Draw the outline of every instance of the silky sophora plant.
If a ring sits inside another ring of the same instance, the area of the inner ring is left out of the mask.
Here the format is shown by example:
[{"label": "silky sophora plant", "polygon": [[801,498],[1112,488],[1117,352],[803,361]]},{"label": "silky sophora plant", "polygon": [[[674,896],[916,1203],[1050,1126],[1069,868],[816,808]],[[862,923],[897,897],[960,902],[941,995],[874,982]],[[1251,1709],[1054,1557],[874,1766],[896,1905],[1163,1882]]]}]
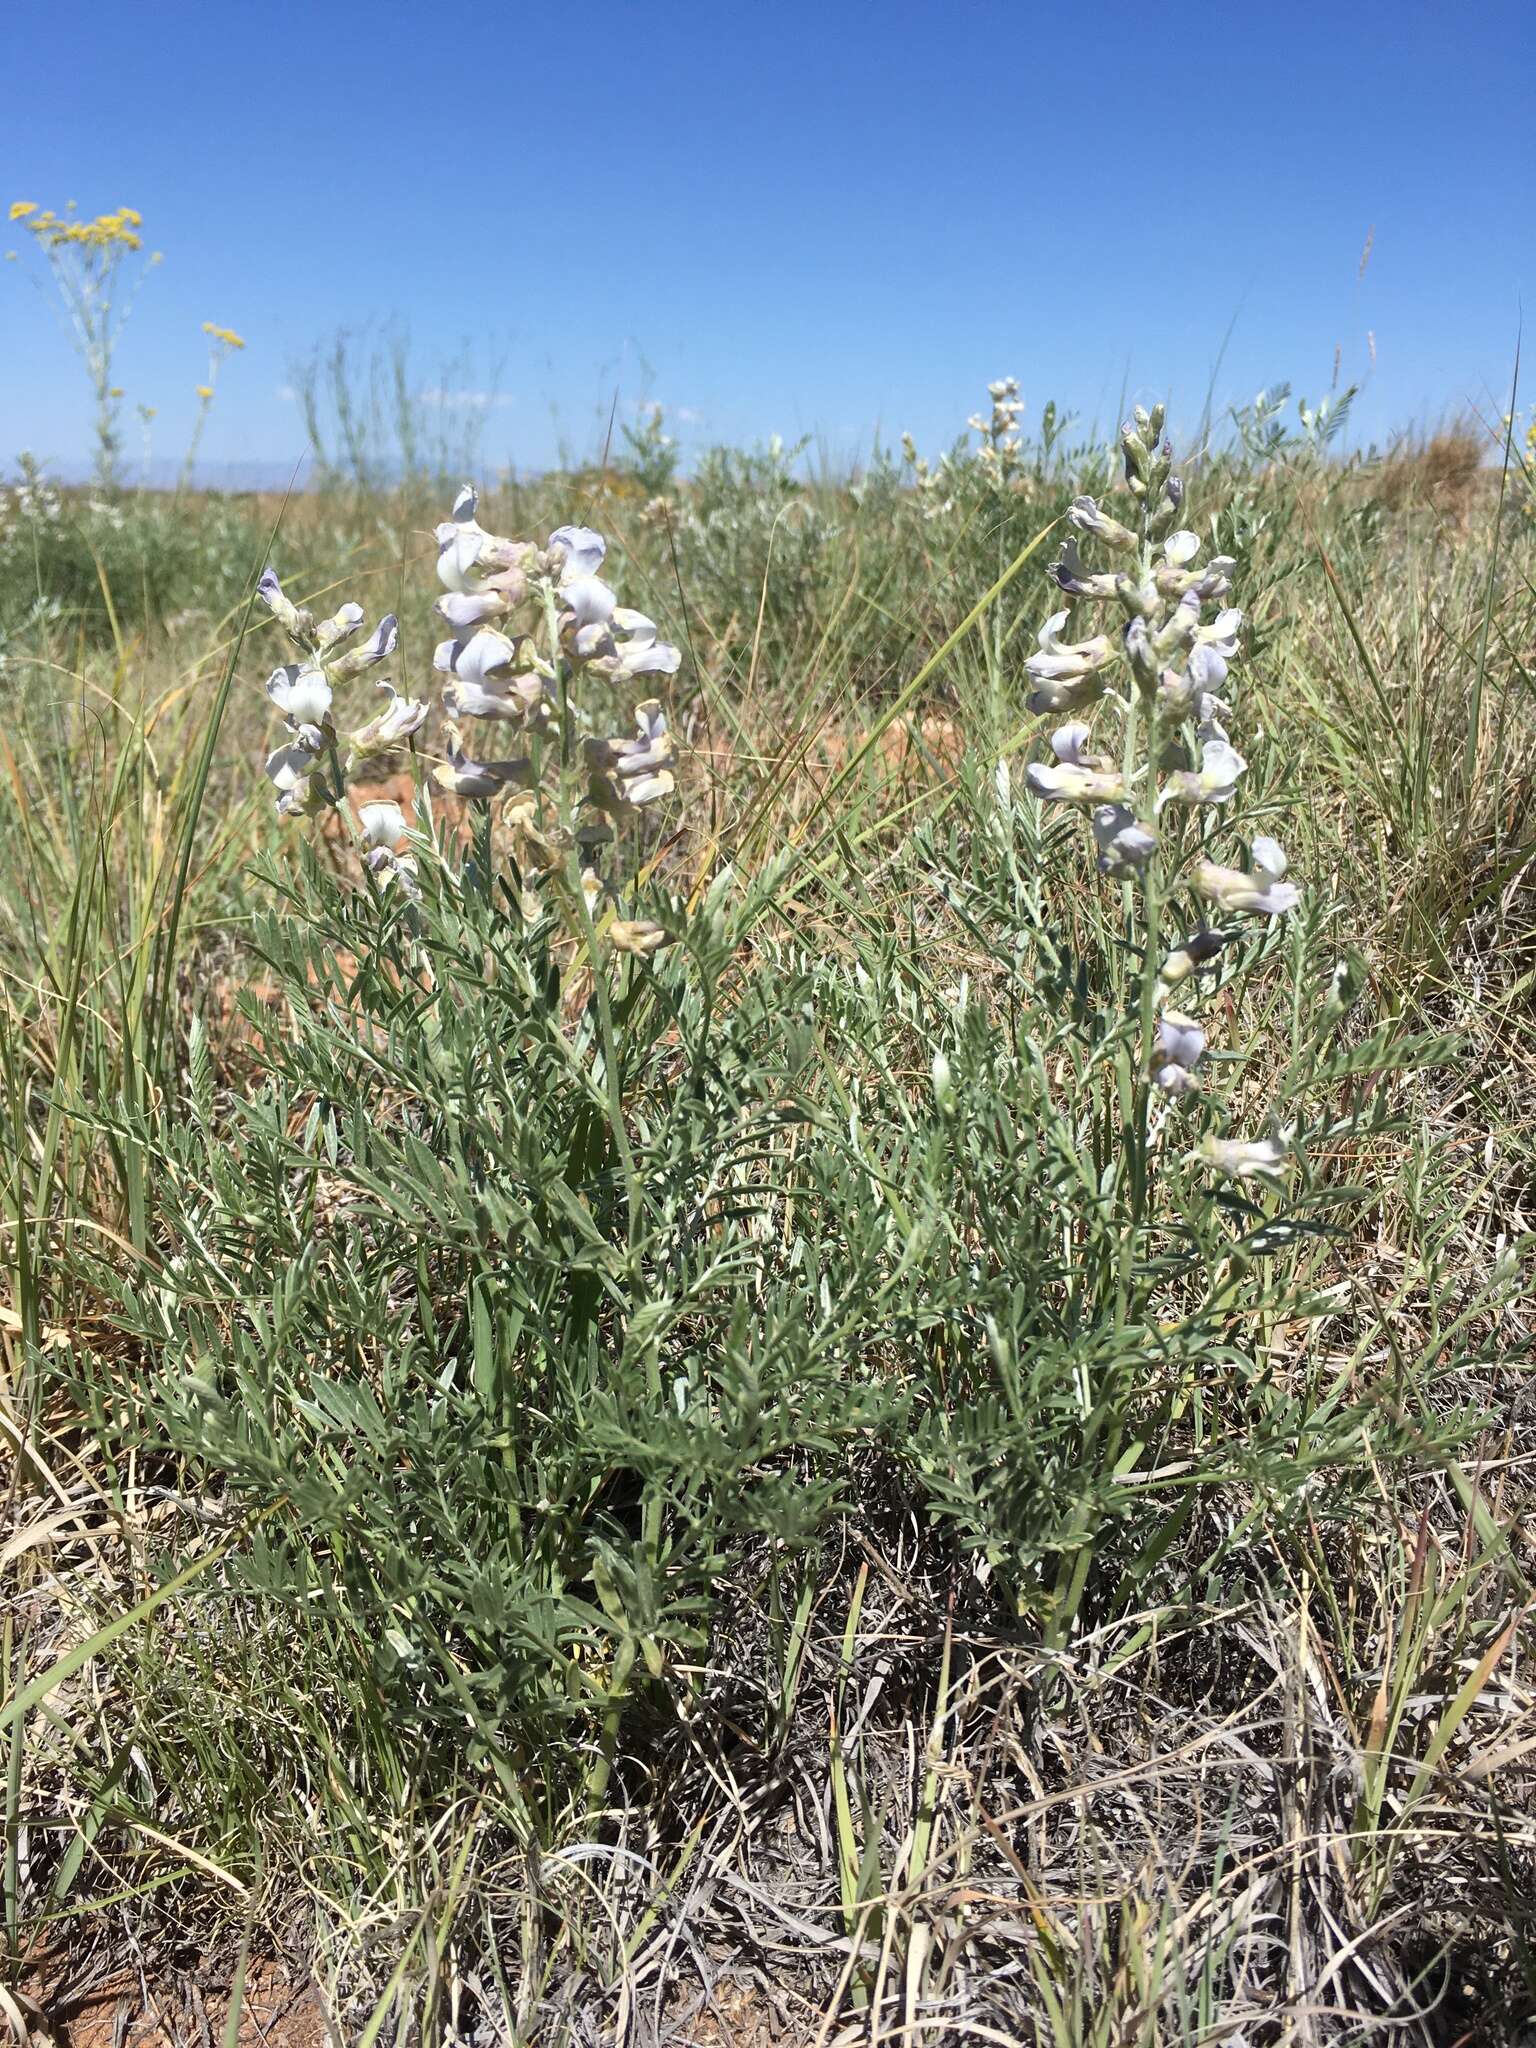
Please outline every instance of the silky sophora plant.
[{"label": "silky sophora plant", "polygon": [[[1141,899],[1140,1021],[1145,1072],[1171,1107],[1198,1097],[1207,1036],[1201,1022],[1173,1001],[1242,929],[1210,918],[1275,918],[1292,910],[1301,898],[1278,841],[1260,833],[1247,842],[1247,865],[1225,865],[1208,854],[1220,811],[1232,801],[1247,765],[1227,731],[1230,666],[1238,656],[1243,613],[1227,604],[1235,562],[1222,555],[1201,563],[1201,538],[1178,523],[1184,497],[1159,405],[1124,422],[1120,434],[1126,484],[1135,502],[1135,524],[1121,523],[1090,497],[1077,498],[1068,516],[1076,530],[1048,572],[1067,602],[1040,629],[1038,651],[1028,662],[1031,712],[1067,715],[1050,737],[1053,760],[1028,767],[1028,786],[1041,801],[1074,806],[1088,818],[1100,870]],[[1255,1141],[1206,1134],[1194,1157],[1228,1178],[1275,1183],[1288,1166],[1288,1134],[1278,1130]],[[1188,933],[1164,955],[1163,919],[1182,902],[1188,911]],[[1078,606],[1103,607],[1110,617],[1099,632],[1073,638]],[[1111,751],[1095,751],[1095,721],[1119,727]],[[1103,548],[1103,568],[1084,562],[1078,533]]]},{"label": "silky sophora plant", "polygon": [[[479,525],[477,493],[466,484],[436,532],[438,576],[444,591],[434,610],[450,635],[435,647],[434,667],[442,676],[443,746],[429,757],[435,789],[482,812],[489,849],[489,810],[498,803],[525,885],[525,908],[536,915],[540,884],[573,864],[590,915],[602,906],[612,886],[600,870],[623,823],[674,791],[674,746],[661,703],[652,697],[635,704],[635,736],[607,738],[593,731],[578,694],[585,679],[623,686],[678,671],[680,655],[645,614],[623,606],[600,574],[607,541],[587,526],[561,526],[544,545],[496,536]],[[372,720],[350,732],[344,764],[333,714],[335,686],[392,653],[397,623],[389,617],[355,653],[341,650],[363,623],[362,609],[351,604],[323,623],[289,601],[269,568],[258,592],[299,648],[301,660],[275,672],[267,688],[290,728],[288,740],[266,762],[282,815],[307,815],[340,802],[346,779],[369,759],[408,743],[414,755],[429,707],[380,682],[390,701]],[[414,834],[396,803],[361,805],[358,821],[368,866],[384,881],[415,888]],[[614,947],[642,957],[656,952],[671,935],[650,920],[614,917],[605,928]],[[466,750],[465,727],[504,735],[519,749],[495,759],[495,745]]]}]

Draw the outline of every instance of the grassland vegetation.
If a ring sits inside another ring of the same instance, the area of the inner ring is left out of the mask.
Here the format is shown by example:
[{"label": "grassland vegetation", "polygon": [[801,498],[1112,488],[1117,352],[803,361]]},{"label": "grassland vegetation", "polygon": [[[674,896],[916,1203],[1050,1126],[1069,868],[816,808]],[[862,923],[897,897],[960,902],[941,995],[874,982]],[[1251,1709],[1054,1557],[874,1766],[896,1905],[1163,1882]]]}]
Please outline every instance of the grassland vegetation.
[{"label": "grassland vegetation", "polygon": [[786,445],[710,451],[683,476],[660,414],[645,413],[598,465],[464,495],[431,451],[328,465],[327,488],[280,500],[69,492],[23,474],[0,506],[0,762],[13,806],[0,869],[3,1094],[6,1996],[26,2026],[135,1968],[180,2012],[260,1963],[314,1983],[338,2038],[524,2042],[1506,2042],[1536,2017],[1527,1272],[1533,1088],[1536,519],[1526,450],[1344,452],[1343,410],[1270,393],[1223,422],[1136,416],[1108,443],[1049,411],[1031,439],[1016,385],[1000,379],[967,438],[828,479]]}]

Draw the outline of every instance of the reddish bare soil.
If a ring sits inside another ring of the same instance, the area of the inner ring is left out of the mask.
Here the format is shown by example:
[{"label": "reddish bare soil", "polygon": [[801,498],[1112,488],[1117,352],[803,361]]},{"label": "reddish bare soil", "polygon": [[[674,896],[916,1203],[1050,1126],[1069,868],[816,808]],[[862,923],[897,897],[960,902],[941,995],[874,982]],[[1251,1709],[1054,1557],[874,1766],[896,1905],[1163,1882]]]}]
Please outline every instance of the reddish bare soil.
[{"label": "reddish bare soil", "polygon": [[[229,1988],[199,1985],[194,1975],[146,1985],[136,1973],[120,1972],[83,1996],[54,2001],[45,1987],[31,1987],[23,2010],[32,2024],[31,2045],[53,2048],[212,2048],[223,2039],[229,2011]],[[328,2048],[331,2036],[314,1986],[293,1984],[279,1966],[253,1962],[247,1975],[238,2035],[241,2048]]]}]

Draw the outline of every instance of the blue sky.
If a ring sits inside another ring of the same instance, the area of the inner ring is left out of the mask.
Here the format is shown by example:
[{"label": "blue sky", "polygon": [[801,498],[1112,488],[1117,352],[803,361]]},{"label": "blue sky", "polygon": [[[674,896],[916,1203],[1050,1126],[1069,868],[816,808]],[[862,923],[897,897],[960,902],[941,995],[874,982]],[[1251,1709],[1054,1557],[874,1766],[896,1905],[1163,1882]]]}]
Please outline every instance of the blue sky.
[{"label": "blue sky", "polygon": [[[68,10],[15,10],[2,41],[7,110],[0,136],[0,200],[139,209],[164,265],[148,280],[122,344],[117,376],[133,401],[156,405],[156,454],[183,447],[204,365],[202,320],[235,326],[250,345],[226,367],[203,449],[210,462],[296,460],[304,448],[293,366],[344,327],[364,350],[387,331],[408,334],[416,383],[483,417],[485,462],[532,466],[599,447],[609,406],[663,401],[684,444],[810,433],[838,460],[909,428],[929,451],[948,444],[992,376],[1018,375],[1033,425],[1046,398],[1106,423],[1126,395],[1171,398],[1173,422],[1195,419],[1230,326],[1216,391],[1226,401],[1283,378],[1316,396],[1334,375],[1366,383],[1355,419],[1366,437],[1465,411],[1502,412],[1536,241],[1536,46],[1528,0],[1162,7],[780,0],[774,7],[590,0],[581,8],[159,0],[79,0]],[[22,447],[67,464],[89,448],[85,379],[22,261],[0,266],[0,463]]]}]

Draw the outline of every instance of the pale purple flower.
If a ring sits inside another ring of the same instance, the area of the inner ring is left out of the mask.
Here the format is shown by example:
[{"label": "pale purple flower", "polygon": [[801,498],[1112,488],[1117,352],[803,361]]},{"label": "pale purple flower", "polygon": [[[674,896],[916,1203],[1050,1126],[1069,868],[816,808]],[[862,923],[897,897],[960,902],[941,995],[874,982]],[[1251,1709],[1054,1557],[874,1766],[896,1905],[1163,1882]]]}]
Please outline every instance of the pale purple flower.
[{"label": "pale purple flower", "polygon": [[1297,906],[1302,892],[1294,885],[1280,880],[1263,867],[1254,875],[1201,859],[1191,873],[1191,885],[1197,895],[1228,913],[1249,912],[1271,916],[1284,915]]},{"label": "pale purple flower", "polygon": [[314,627],[314,640],[318,649],[325,651],[337,646],[362,627],[365,616],[363,607],[355,602],[346,603],[331,617],[321,621]]},{"label": "pale purple flower", "polygon": [[1049,566],[1047,573],[1064,593],[1102,599],[1115,597],[1118,577],[1112,573],[1097,573],[1089,571],[1081,558],[1075,537],[1069,537],[1062,545],[1056,561]]},{"label": "pale purple flower", "polygon": [[296,637],[302,634],[309,621],[309,614],[293,604],[285,595],[274,569],[268,564],[258,581],[257,596],[290,634]]},{"label": "pale purple flower", "polygon": [[649,958],[673,941],[673,936],[663,927],[649,920],[628,921],[616,918],[607,927],[607,936],[616,949],[639,958]]},{"label": "pale purple flower", "polygon": [[394,614],[389,614],[382,619],[367,640],[359,647],[343,655],[330,664],[331,673],[338,678],[349,678],[386,659],[395,649],[398,643],[398,622]]},{"label": "pale purple flower", "polygon": [[400,805],[394,801],[378,800],[360,805],[358,816],[365,847],[371,851],[384,850],[393,851],[407,835],[408,826]]},{"label": "pale purple flower", "polygon": [[1114,877],[1132,876],[1144,868],[1157,844],[1157,833],[1140,823],[1135,814],[1125,803],[1111,803],[1100,806],[1092,815],[1092,830],[1098,850],[1098,864],[1101,872]]},{"label": "pale purple flower", "polygon": [[532,762],[524,757],[486,763],[474,761],[463,753],[455,737],[450,737],[445,762],[433,768],[433,781],[444,791],[472,800],[486,800],[509,788],[531,788],[533,783]]},{"label": "pale purple flower", "polygon": [[547,552],[557,560],[559,581],[562,588],[573,581],[595,575],[606,555],[607,543],[600,534],[586,527],[567,525],[557,529],[548,537]]},{"label": "pale purple flower", "polygon": [[1290,1132],[1282,1131],[1269,1138],[1251,1141],[1224,1139],[1208,1135],[1199,1142],[1191,1157],[1228,1177],[1240,1180],[1260,1179],[1275,1185],[1287,1168]]},{"label": "pale purple flower", "polygon": [[1124,778],[1118,770],[1096,768],[1076,761],[1059,761],[1054,764],[1030,763],[1026,769],[1026,782],[1032,793],[1041,800],[1071,803],[1105,803],[1123,798],[1126,793]]},{"label": "pale purple flower", "polygon": [[311,815],[329,801],[324,785],[315,772],[318,757],[315,751],[299,740],[275,750],[266,759],[265,772],[277,793],[277,809],[280,816]]},{"label": "pale purple flower", "polygon": [[447,592],[432,608],[453,630],[457,637],[466,637],[482,624],[504,615],[511,608],[504,593],[487,588],[474,593]]},{"label": "pale purple flower", "polygon": [[1160,1091],[1174,1098],[1186,1096],[1197,1089],[1194,1071],[1203,1055],[1207,1038],[1200,1025],[1183,1013],[1167,1009],[1159,1019],[1153,1055],[1153,1081]]},{"label": "pale purple flower", "polygon": [[1255,867],[1277,881],[1286,874],[1288,867],[1288,858],[1280,842],[1269,835],[1259,834],[1254,837],[1251,843],[1251,852]]},{"label": "pale purple flower", "polygon": [[1212,558],[1193,587],[1204,602],[1215,601],[1227,595],[1231,588],[1231,573],[1236,567],[1235,558],[1219,556]]},{"label": "pale purple flower", "polygon": [[1101,509],[1095,499],[1090,496],[1081,496],[1074,501],[1068,513],[1070,523],[1080,531],[1089,534],[1111,546],[1128,550],[1138,546],[1135,533]]},{"label": "pale purple flower", "polygon": [[1228,674],[1227,662],[1218,647],[1198,642],[1190,650],[1186,666],[1186,672],[1193,690],[1200,693],[1213,693],[1219,691],[1226,682]]},{"label": "pale purple flower", "polygon": [[481,543],[490,538],[476,520],[478,497],[473,488],[467,484],[462,486],[454,502],[450,519],[436,526],[435,535],[438,546],[437,568],[440,581],[449,592],[470,593],[482,588],[482,580],[476,573],[480,560]]},{"label": "pale purple flower", "polygon": [[682,662],[679,648],[658,639],[656,625],[646,614],[624,607],[615,607],[610,624],[621,637],[615,642],[610,634],[610,650],[594,664],[597,669],[612,680],[625,683],[646,674],[675,674]]},{"label": "pale purple flower", "polygon": [[1157,679],[1158,663],[1146,621],[1142,616],[1135,616],[1129,622],[1124,633],[1124,650],[1133,672],[1144,687],[1151,688]]},{"label": "pale purple flower", "polygon": [[404,743],[418,732],[429,714],[429,707],[424,701],[408,699],[399,695],[391,682],[382,679],[376,687],[389,693],[389,704],[371,720],[350,735],[351,747],[360,755],[388,751]]},{"label": "pale purple flower", "polygon": [[460,683],[485,688],[496,678],[509,674],[516,668],[519,658],[518,642],[493,628],[481,628],[467,638],[441,642],[434,650],[434,668],[439,672],[452,674]]},{"label": "pale purple flower", "polygon": [[613,653],[613,641],[609,628],[617,608],[617,596],[605,582],[593,575],[581,575],[562,582],[559,595],[567,607],[562,623],[564,633],[569,637],[573,659],[583,662]]},{"label": "pale purple flower", "polygon": [[1091,729],[1086,723],[1074,721],[1060,726],[1050,735],[1050,745],[1059,762],[1080,764],[1084,762],[1085,750],[1091,738]]},{"label": "pale purple flower", "polygon": [[454,679],[443,687],[442,703],[449,717],[498,720],[515,724],[546,724],[552,712],[542,676],[531,670],[519,671],[516,664],[523,659],[523,643],[486,627],[464,641],[441,642],[434,654],[434,666]]},{"label": "pale purple flower", "polygon": [[1169,617],[1153,636],[1152,644],[1161,660],[1168,660],[1194,643],[1199,628],[1201,609],[1200,599],[1191,591],[1185,591]]},{"label": "pale purple flower", "polygon": [[294,663],[275,669],[265,685],[269,698],[282,714],[291,731],[299,735],[312,754],[319,751],[329,731],[333,692],[325,672],[313,664]]},{"label": "pale purple flower", "polygon": [[1219,805],[1230,801],[1247,763],[1217,728],[1202,746],[1199,772],[1184,770],[1171,774],[1159,795],[1159,807],[1172,801],[1194,805]]},{"label": "pale purple flower", "polygon": [[1033,683],[1027,706],[1034,713],[1085,708],[1103,694],[1105,684],[1096,673],[1116,652],[1108,636],[1102,634],[1081,643],[1064,643],[1059,637],[1069,618],[1065,609],[1052,615],[1038,633],[1039,651],[1025,662],[1025,671]]},{"label": "pale purple flower", "polygon": [[675,753],[659,701],[649,700],[636,707],[637,738],[625,742],[588,737],[583,744],[589,775],[589,797],[596,807],[611,817],[637,810],[674,790],[675,782],[671,769]]},{"label": "pale purple flower", "polygon": [[1157,991],[1160,1000],[1164,999],[1200,968],[1215,959],[1228,940],[1229,934],[1207,929],[1194,933],[1165,957],[1159,972]]}]

